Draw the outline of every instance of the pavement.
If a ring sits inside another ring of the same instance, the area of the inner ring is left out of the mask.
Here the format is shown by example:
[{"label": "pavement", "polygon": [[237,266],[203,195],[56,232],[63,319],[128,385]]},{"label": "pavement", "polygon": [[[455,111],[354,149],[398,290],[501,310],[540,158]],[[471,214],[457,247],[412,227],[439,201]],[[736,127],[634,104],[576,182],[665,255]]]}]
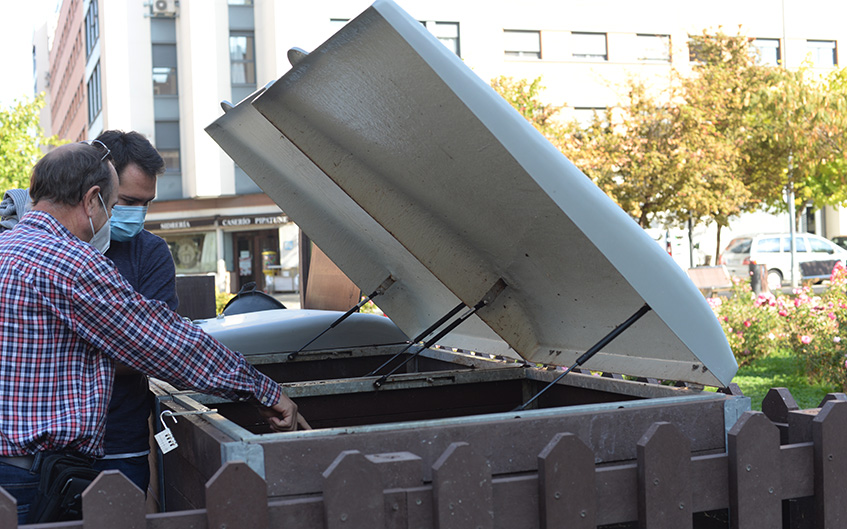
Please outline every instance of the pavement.
[{"label": "pavement", "polygon": [[291,309],[297,309],[301,308],[300,303],[300,292],[277,292],[272,294],[274,298],[280,301],[286,308]]}]

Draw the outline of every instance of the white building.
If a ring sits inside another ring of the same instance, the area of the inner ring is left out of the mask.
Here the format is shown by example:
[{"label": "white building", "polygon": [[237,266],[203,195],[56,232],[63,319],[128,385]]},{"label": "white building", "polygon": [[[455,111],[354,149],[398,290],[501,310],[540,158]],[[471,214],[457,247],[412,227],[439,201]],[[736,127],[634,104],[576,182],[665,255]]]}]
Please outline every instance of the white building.
[{"label": "white building", "polygon": [[[264,252],[276,252],[282,269],[297,274],[297,229],[288,219],[203,131],[221,113],[221,100],[236,102],[289,70],[287,51],[294,46],[310,52],[341,26],[370,6],[368,0],[314,0],[305,3],[286,0],[64,0],[54,36],[35,40],[36,78],[48,81],[47,130],[73,140],[90,138],[107,129],[137,130],[147,135],[167,160],[168,171],[159,181],[157,201],[150,208],[147,227],[170,242],[180,274],[217,274],[219,286],[235,290],[245,281],[258,279]],[[688,69],[688,35],[720,27],[727,33],[741,32],[756,40],[765,60],[796,66],[809,54],[821,69],[837,67],[839,44],[847,42],[847,4],[839,0],[823,0],[812,5],[796,0],[715,1],[708,6],[684,0],[591,0],[500,2],[483,3],[458,0],[398,0],[400,5],[421,22],[486,82],[500,75],[531,79],[542,76],[547,101],[568,106],[567,112],[580,117],[619,101],[615,88],[629,75],[649,76],[658,85],[668,80],[671,68]],[[808,229],[826,236],[847,233],[847,216],[829,210],[808,215]],[[721,238],[728,243],[731,234],[789,225],[787,218],[752,216],[741,219]],[[701,226],[694,236],[702,251],[695,262],[713,253],[715,234]],[[42,46],[50,47],[49,60],[46,65]]]}]

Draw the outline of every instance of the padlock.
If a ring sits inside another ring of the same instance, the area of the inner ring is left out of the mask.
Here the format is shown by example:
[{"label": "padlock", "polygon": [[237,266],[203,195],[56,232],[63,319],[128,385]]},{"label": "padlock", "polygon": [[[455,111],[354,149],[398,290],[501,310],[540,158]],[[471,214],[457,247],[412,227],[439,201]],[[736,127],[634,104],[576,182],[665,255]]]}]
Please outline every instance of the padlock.
[{"label": "padlock", "polygon": [[[164,415],[168,412],[164,412],[159,416],[164,429],[154,436],[162,453],[165,454],[177,448],[178,444],[175,439],[171,430],[167,426],[164,421]],[[173,421],[176,421],[175,417]]]}]

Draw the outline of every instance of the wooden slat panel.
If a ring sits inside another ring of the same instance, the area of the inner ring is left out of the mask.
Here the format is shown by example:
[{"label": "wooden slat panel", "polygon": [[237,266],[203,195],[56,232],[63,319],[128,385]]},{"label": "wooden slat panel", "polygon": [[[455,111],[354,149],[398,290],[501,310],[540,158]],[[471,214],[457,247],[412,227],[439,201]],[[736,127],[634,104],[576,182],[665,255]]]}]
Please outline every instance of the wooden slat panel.
[{"label": "wooden slat panel", "polygon": [[435,526],[432,487],[428,486],[409,490],[406,491],[407,497],[406,502],[409,515],[408,524],[408,529],[431,529]]},{"label": "wooden slat panel", "polygon": [[781,527],[782,519],[780,470],[776,464],[779,460],[779,430],[760,412],[748,412],[744,413],[731,429],[728,436],[730,505],[731,517],[731,528],[736,529],[770,529]]},{"label": "wooden slat panel", "polygon": [[812,430],[815,448],[814,475],[816,506],[816,526],[821,529],[832,529],[847,527],[847,502],[844,498],[844,493],[847,488],[847,436],[847,401],[834,399],[825,403],[819,414],[814,420]]},{"label": "wooden slat panel", "polygon": [[637,501],[637,464],[624,464],[597,468],[595,476],[597,491],[596,501],[597,509],[596,524],[603,525],[638,520]]},{"label": "wooden slat panel", "polygon": [[692,511],[690,474],[690,442],[671,423],[661,422],[653,424],[638,443],[638,502],[639,522],[641,526],[653,529],[684,529],[692,527]]},{"label": "wooden slat panel", "polygon": [[13,529],[17,528],[17,504],[15,498],[1,487],[0,488],[0,527]]},{"label": "wooden slat panel", "polygon": [[147,514],[147,529],[207,529],[207,519],[205,510],[186,510],[178,512]]},{"label": "wooden slat panel", "polygon": [[538,492],[539,488],[537,474],[527,474],[518,476],[511,476],[497,479],[493,479],[494,517],[494,529],[540,529]]},{"label": "wooden slat panel", "polygon": [[486,460],[476,453],[468,443],[457,442],[451,444],[433,466],[433,487],[434,509],[437,529],[493,529],[493,500],[491,470]]},{"label": "wooden slat panel", "polygon": [[114,470],[102,471],[82,494],[83,516],[85,527],[103,528],[108,527],[119,527],[129,529],[145,529],[147,526],[145,518],[146,509],[144,493],[121,472]]},{"label": "wooden slat panel", "polygon": [[379,472],[374,465],[358,451],[343,451],[323,474],[324,478],[324,504],[326,525],[326,529],[360,529],[383,528],[385,503],[383,496],[383,488]]},{"label": "wooden slat panel", "polygon": [[267,506],[267,486],[264,480],[257,474],[244,462],[228,462],[210,479],[206,486],[206,498],[208,525],[213,528],[236,527],[248,527],[252,529],[267,529],[269,525],[269,518]]},{"label": "wooden slat panel", "polygon": [[783,445],[780,449],[780,457],[778,466],[781,473],[782,499],[810,496],[814,494],[814,445],[810,443],[799,443],[801,444]]},{"label": "wooden slat panel", "polygon": [[[424,480],[430,480],[429,470],[434,462],[452,442],[468,442],[481,453],[490,454],[493,475],[536,471],[538,455],[553,436],[561,432],[572,432],[590,447],[597,461],[606,463],[636,459],[636,442],[654,421],[674,422],[692,443],[692,452],[724,450],[723,403],[710,401],[640,408],[569,414],[540,418],[525,418],[471,423],[449,422],[436,426],[369,432],[365,435],[294,438],[277,437],[261,442],[264,451],[266,475],[272,497],[296,494],[320,493],[322,484],[321,473],[341,451],[355,449],[366,453],[403,451],[415,447],[414,452],[421,457],[425,469]],[[301,457],[306,452],[310,457]]]},{"label": "wooden slat panel", "polygon": [[698,485],[695,493],[692,494],[692,512],[698,512],[710,511],[725,508],[729,505],[728,482],[728,459],[726,453],[692,457],[691,462],[691,482]]},{"label": "wooden slat panel", "polygon": [[565,526],[575,529],[590,529],[595,527],[596,507],[596,497],[594,456],[591,450],[575,435],[568,433],[556,434],[538,457],[539,507],[540,525],[542,529],[551,529]]},{"label": "wooden slat panel", "polygon": [[325,527],[325,520],[323,502],[321,497],[287,500],[283,502],[273,501],[269,502],[269,508],[270,527],[276,529],[297,529],[301,528],[318,529]]}]

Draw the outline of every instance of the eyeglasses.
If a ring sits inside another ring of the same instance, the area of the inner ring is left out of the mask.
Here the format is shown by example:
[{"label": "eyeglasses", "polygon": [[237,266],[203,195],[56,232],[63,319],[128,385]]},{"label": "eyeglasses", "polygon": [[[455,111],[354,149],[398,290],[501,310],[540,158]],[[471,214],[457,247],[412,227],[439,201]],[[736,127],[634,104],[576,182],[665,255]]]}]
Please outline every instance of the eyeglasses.
[{"label": "eyeglasses", "polygon": [[101,162],[105,160],[112,162],[113,160],[110,149],[100,140],[95,139],[93,140],[83,141],[79,142],[96,148],[103,153],[102,157],[100,159]]}]

